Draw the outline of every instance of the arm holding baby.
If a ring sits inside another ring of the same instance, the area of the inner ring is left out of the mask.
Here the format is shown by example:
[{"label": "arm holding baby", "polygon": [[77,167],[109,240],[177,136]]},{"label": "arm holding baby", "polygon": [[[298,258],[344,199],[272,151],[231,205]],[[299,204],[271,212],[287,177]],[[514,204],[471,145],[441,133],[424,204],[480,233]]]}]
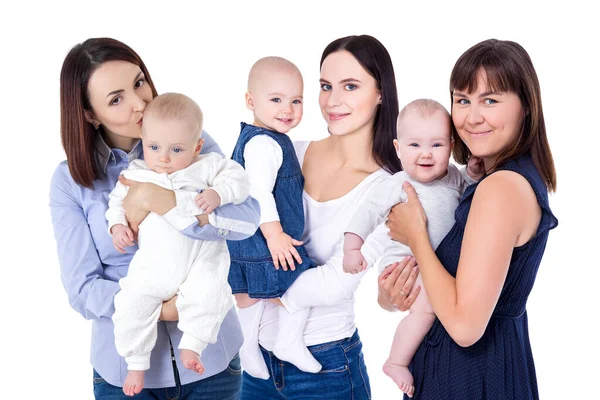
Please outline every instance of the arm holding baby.
[{"label": "arm holding baby", "polygon": [[400,172],[387,178],[381,183],[368,192],[362,201],[358,212],[351,218],[344,235],[344,251],[343,266],[344,272],[355,274],[364,271],[367,267],[367,263],[360,250],[367,236],[374,231],[377,226],[384,222],[392,206],[407,199],[402,190],[402,183],[408,178],[405,172]]}]

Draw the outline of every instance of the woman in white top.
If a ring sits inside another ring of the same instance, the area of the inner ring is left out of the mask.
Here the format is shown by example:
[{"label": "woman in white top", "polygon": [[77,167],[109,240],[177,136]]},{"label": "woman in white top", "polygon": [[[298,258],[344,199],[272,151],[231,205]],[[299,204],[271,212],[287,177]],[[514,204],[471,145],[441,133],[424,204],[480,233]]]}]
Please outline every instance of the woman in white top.
[{"label": "woman in white top", "polygon": [[[362,346],[354,321],[354,292],[362,275],[344,274],[341,265],[341,243],[348,216],[356,211],[363,196],[387,175],[402,170],[391,141],[396,137],[396,119],[399,112],[394,72],[390,56],[382,44],[373,37],[364,35],[341,38],[331,43],[322,54],[319,104],[330,134],[326,139],[314,142],[295,143],[295,147],[305,178],[304,199],[305,228],[302,240],[311,258],[321,266],[304,272],[280,299],[289,311],[312,307],[304,333],[304,341],[315,358],[323,367],[317,375],[301,371],[292,364],[277,359],[271,351],[277,334],[278,305],[269,303],[265,310],[260,325],[259,342],[271,378],[267,380],[256,378],[244,373],[241,399],[278,399],[321,398],[346,400],[370,398],[369,380],[361,351]],[[416,273],[415,265],[404,260],[399,266],[388,268],[392,273],[388,279],[380,278],[381,284],[412,288]],[[380,226],[367,240],[363,248],[365,257],[371,265],[382,254],[390,240],[384,227]],[[405,302],[397,306],[406,309],[419,291],[414,289]]]}]

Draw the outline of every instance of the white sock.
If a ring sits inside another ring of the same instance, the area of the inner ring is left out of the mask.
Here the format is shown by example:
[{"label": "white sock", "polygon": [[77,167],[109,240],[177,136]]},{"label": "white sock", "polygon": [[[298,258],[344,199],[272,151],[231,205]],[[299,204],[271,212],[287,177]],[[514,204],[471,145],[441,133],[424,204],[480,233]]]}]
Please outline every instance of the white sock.
[{"label": "white sock", "polygon": [[262,379],[268,379],[270,375],[259,346],[258,339],[258,333],[260,321],[265,307],[266,301],[261,300],[249,307],[238,309],[238,315],[244,337],[244,341],[240,351],[240,356],[242,368],[249,374],[254,377]]},{"label": "white sock", "polygon": [[302,309],[295,313],[291,314],[283,307],[279,307],[278,335],[274,346],[273,353],[280,359],[291,363],[304,372],[315,373],[319,372],[323,366],[315,359],[305,345],[303,338],[304,328],[311,308]]}]

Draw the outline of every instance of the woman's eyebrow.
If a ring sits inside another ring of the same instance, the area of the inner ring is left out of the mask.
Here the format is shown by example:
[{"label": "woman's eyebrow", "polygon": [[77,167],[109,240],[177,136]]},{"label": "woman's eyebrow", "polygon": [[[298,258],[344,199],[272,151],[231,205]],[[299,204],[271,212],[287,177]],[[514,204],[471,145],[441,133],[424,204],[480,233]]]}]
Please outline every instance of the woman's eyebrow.
[{"label": "woman's eyebrow", "polygon": [[355,78],[348,78],[341,80],[340,83],[344,83],[355,82],[362,83],[361,81]]},{"label": "woman's eyebrow", "polygon": [[[112,95],[120,93],[124,91],[124,89],[119,89],[112,91],[105,96],[108,97]],[[141,70],[135,77],[133,81],[134,85],[135,84],[143,73]]]},{"label": "woman's eyebrow", "polygon": [[485,97],[491,95],[500,95],[500,93],[495,91],[487,91],[479,95],[479,98]]}]

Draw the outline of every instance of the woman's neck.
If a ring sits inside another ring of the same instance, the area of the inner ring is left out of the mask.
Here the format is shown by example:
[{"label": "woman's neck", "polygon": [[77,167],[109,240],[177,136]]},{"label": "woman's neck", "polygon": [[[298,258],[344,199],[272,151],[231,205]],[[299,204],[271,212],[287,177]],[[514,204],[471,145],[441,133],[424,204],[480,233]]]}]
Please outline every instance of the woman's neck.
[{"label": "woman's neck", "polygon": [[127,154],[131,151],[140,139],[131,138],[117,135],[109,131],[105,130],[102,133],[104,139],[108,146],[112,148],[116,148],[125,151]]},{"label": "woman's neck", "polygon": [[373,172],[380,168],[373,157],[372,146],[372,132],[366,130],[362,132],[356,132],[344,135],[331,135],[324,140],[327,144],[328,157],[333,161],[339,164],[357,169]]},{"label": "woman's neck", "polygon": [[488,175],[494,171],[496,169],[497,165],[498,157],[490,157],[488,158],[486,157],[482,159],[483,161],[485,171],[486,175]]}]

